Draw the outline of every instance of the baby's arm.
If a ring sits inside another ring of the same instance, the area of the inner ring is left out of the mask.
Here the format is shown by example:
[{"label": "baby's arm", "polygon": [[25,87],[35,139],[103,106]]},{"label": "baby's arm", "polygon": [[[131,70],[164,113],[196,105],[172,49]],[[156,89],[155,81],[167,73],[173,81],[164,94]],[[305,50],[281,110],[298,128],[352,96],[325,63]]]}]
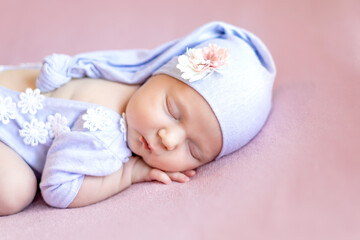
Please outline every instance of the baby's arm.
[{"label": "baby's arm", "polygon": [[195,171],[191,170],[183,172],[164,172],[158,169],[151,168],[139,157],[131,157],[129,161],[122,166],[119,170],[110,175],[101,177],[93,176],[86,176],[76,197],[68,207],[70,208],[75,207],[79,207],[89,205],[101,201],[114,195],[129,187],[131,184],[155,180],[169,185],[173,181],[181,182],[183,183],[188,181],[190,177],[195,175]]},{"label": "baby's arm", "polygon": [[79,207],[89,205],[103,200],[116,194],[120,192],[126,188],[131,185],[131,170],[136,160],[132,158],[118,170],[110,175],[104,176],[85,176],[79,191],[74,200],[70,203],[69,208],[75,207]]},{"label": "baby's arm", "polygon": [[158,169],[152,168],[145,163],[140,157],[131,157],[129,161],[122,166],[119,170],[110,175],[101,177],[91,176],[85,176],[83,183],[76,197],[69,206],[70,208],[75,207],[79,207],[89,205],[101,201],[114,195],[120,192],[132,184],[136,183],[156,180],[157,181],[169,184],[173,181],[181,182],[183,183],[189,181],[189,177],[194,176],[196,171],[192,170],[182,172],[164,172]]},{"label": "baby's arm", "polygon": [[[129,186],[133,183],[155,180],[166,183],[170,183],[170,180],[180,181],[184,178],[183,173],[166,173],[156,169],[153,169],[144,163],[143,159],[131,157],[131,151],[127,147],[122,134],[113,131],[101,132],[92,132],[83,130],[82,119],[79,117],[79,121],[75,123],[71,130],[56,137],[49,149],[44,167],[40,184],[41,193],[44,199],[49,205],[60,208],[85,206],[105,199],[121,191]],[[114,144],[117,148],[111,148]]]}]

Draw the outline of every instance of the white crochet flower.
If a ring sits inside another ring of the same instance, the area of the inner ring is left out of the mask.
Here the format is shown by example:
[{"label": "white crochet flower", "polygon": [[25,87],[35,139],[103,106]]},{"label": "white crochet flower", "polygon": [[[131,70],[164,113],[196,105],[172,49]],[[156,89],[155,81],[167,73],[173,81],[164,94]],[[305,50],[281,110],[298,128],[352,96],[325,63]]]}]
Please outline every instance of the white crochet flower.
[{"label": "white crochet flower", "polygon": [[56,115],[50,115],[47,117],[46,128],[47,130],[48,128],[50,138],[55,138],[64,133],[69,132],[70,132],[70,128],[67,126],[68,122],[67,118],[58,113],[54,114]]},{"label": "white crochet flower", "polygon": [[102,107],[96,107],[98,108],[93,108],[87,109],[87,114],[82,115],[82,119],[85,121],[83,125],[83,128],[87,128],[91,131],[103,130],[111,123],[110,118],[109,112],[105,110],[104,111]]},{"label": "white crochet flower", "polygon": [[39,110],[43,108],[43,106],[42,102],[43,102],[45,97],[44,96],[40,94],[40,90],[39,89],[35,89],[34,92],[31,88],[27,88],[25,92],[24,93],[20,93],[20,100],[18,103],[18,107],[22,108],[21,109],[21,113],[25,114],[29,112],[33,115],[36,114],[37,110]]},{"label": "white crochet flower", "polygon": [[1,96],[0,99],[0,121],[4,124],[8,124],[10,120],[11,119],[15,119],[16,115],[16,104],[13,102],[11,97],[7,96],[4,100]]},{"label": "white crochet flower", "polygon": [[126,135],[127,133],[125,113],[123,113],[121,118],[120,119],[120,131],[123,133],[124,139],[125,142],[127,140],[126,136],[127,137]]},{"label": "white crochet flower", "polygon": [[30,123],[26,121],[23,125],[23,129],[19,130],[20,136],[23,137],[23,140],[25,144],[33,146],[37,146],[39,143],[44,144],[46,141],[46,137],[47,139],[48,132],[45,128],[45,124],[44,123],[40,121],[40,122],[36,119],[32,119]]}]

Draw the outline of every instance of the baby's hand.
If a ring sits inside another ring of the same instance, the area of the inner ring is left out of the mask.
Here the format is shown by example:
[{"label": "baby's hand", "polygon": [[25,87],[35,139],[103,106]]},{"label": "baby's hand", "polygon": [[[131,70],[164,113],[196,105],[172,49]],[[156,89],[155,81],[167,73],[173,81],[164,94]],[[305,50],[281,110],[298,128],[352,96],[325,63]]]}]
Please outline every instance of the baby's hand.
[{"label": "baby's hand", "polygon": [[165,184],[171,184],[172,181],[176,181],[182,183],[188,182],[192,176],[196,174],[196,170],[189,170],[182,172],[165,172],[161,170],[154,168],[153,168],[148,165],[139,157],[132,158],[137,162],[135,162],[132,170],[132,183],[144,182],[149,181],[157,181],[161,182]]}]

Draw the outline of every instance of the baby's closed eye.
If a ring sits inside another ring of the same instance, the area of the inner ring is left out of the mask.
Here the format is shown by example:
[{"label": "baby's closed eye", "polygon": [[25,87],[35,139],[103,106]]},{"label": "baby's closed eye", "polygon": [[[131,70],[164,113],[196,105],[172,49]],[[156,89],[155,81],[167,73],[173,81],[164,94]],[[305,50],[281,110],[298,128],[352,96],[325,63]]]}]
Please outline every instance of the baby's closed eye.
[{"label": "baby's closed eye", "polygon": [[166,109],[169,115],[175,119],[175,120],[179,120],[180,118],[180,114],[179,110],[176,106],[173,100],[174,99],[172,99],[168,97],[166,97],[165,102],[166,100],[165,107],[166,105]]}]

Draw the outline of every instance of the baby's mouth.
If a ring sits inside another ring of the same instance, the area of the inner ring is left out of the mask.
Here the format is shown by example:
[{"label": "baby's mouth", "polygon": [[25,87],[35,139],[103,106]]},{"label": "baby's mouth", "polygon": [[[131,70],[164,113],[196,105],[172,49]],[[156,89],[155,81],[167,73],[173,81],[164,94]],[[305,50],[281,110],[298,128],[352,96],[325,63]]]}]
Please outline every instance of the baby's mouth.
[{"label": "baby's mouth", "polygon": [[144,145],[144,147],[146,150],[151,152],[151,147],[148,143],[146,139],[145,139],[142,135],[140,139],[141,141]]}]

